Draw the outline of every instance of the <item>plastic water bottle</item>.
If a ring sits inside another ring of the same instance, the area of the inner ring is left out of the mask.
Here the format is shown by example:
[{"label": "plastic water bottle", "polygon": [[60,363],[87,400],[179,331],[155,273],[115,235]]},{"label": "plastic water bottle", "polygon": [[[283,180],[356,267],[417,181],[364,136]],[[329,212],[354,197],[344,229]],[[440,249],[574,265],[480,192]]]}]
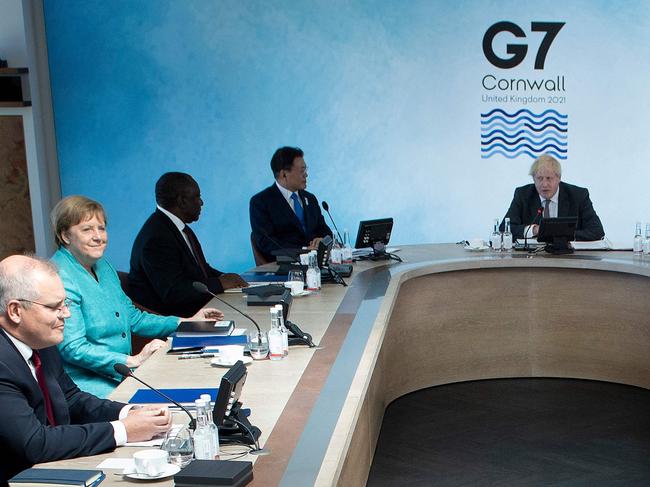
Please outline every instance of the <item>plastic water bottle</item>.
[{"label": "plastic water bottle", "polygon": [[633,251],[636,253],[642,253],[643,251],[643,242],[641,222],[637,222],[636,225],[634,238],[633,243]]},{"label": "plastic water bottle", "polygon": [[284,358],[283,341],[282,334],[279,328],[278,312],[274,307],[270,308],[271,320],[271,329],[268,333],[269,351],[269,356],[270,360],[275,361],[280,360]]},{"label": "plastic water bottle", "polygon": [[316,252],[310,252],[308,269],[306,275],[306,286],[308,290],[312,291],[316,291],[320,289],[321,285],[321,278],[320,269],[318,268],[317,261]]},{"label": "plastic water bottle", "polygon": [[213,438],[207,420],[207,414],[205,401],[201,399],[195,400],[196,414],[196,428],[194,432],[194,455],[196,459],[207,460],[214,460],[214,447],[212,443]]},{"label": "plastic water bottle", "polygon": [[275,306],[278,315],[279,327],[282,335],[283,351],[283,356],[286,357],[289,352],[288,335],[288,331],[284,324],[283,307],[281,304]]},{"label": "plastic water bottle", "polygon": [[345,228],[343,237],[344,239],[342,251],[342,263],[347,264],[352,264],[353,260],[353,250],[350,241],[349,235],[349,231]]},{"label": "plastic water bottle", "polygon": [[493,251],[501,251],[501,234],[499,230],[499,220],[495,218],[494,224],[493,231],[490,237],[490,246]]},{"label": "plastic water bottle", "polygon": [[506,251],[511,251],[513,246],[513,242],[512,235],[510,227],[510,218],[505,218],[505,225],[502,242],[503,250]]},{"label": "plastic water bottle", "polygon": [[643,242],[643,253],[646,257],[650,255],[650,223],[646,223],[645,234],[645,238]]},{"label": "plastic water bottle", "polygon": [[211,402],[211,396],[208,394],[203,394],[199,397],[206,403],[206,412],[208,424],[209,429],[211,433],[211,443],[213,448],[214,458],[218,457],[220,453],[219,437],[218,426],[214,423],[213,414],[213,410]]}]

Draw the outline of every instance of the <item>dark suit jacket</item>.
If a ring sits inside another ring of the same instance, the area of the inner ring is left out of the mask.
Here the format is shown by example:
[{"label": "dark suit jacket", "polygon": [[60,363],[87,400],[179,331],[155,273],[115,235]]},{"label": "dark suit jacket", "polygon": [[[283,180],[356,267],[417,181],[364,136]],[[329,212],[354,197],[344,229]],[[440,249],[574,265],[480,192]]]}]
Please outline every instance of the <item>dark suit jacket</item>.
[{"label": "dark suit jacket", "polygon": [[282,248],[300,248],[309,244],[314,238],[332,235],[332,231],[325,222],[318,201],[314,195],[304,190],[298,192],[301,199],[305,217],[306,233],[303,229],[297,217],[275,183],[252,197],[250,201],[250,218],[253,241],[267,260],[274,262],[275,258],[270,252]]},{"label": "dark suit jacket", "polygon": [[195,290],[192,285],[194,281],[204,282],[214,294],[224,292],[219,278],[223,273],[207,265],[201,248],[198,258],[202,259],[208,275],[206,279],[183,237],[172,221],[162,211],[156,210],[143,225],[134,242],[131,254],[128,293],[131,299],[141,305],[161,314],[188,317],[194,314],[209,301],[210,297]]},{"label": "dark suit jacket", "polygon": [[115,448],[114,431],[109,421],[117,420],[123,404],[98,398],[79,389],[63,370],[59,353],[56,346],[39,350],[57,425],[53,427],[47,425],[43,395],[28,366],[4,331],[0,329],[0,409],[2,416],[0,423],[0,485],[5,485],[7,480],[19,472],[38,463],[101,453]]},{"label": "dark suit jacket", "polygon": [[[602,239],[605,234],[601,222],[594,209],[587,189],[561,182],[559,188],[558,211],[558,217],[578,216],[575,239],[577,240],[590,241]],[[531,224],[537,215],[537,211],[541,206],[540,197],[533,183],[516,188],[513,199],[506,215],[511,220],[511,229],[514,238],[523,238],[523,232],[525,227]],[[502,221],[500,230],[503,230],[504,222]],[[538,218],[535,223],[540,223]]]}]

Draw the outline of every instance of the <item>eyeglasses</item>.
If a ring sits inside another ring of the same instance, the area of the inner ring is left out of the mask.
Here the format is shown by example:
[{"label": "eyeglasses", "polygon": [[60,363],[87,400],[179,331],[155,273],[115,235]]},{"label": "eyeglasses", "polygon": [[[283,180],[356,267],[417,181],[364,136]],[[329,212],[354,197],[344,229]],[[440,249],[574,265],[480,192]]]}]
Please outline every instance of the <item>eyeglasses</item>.
[{"label": "eyeglasses", "polygon": [[72,301],[68,298],[65,298],[62,302],[55,304],[46,304],[26,299],[21,298],[17,298],[17,301],[27,302],[41,306],[60,313],[65,308],[69,308]]}]

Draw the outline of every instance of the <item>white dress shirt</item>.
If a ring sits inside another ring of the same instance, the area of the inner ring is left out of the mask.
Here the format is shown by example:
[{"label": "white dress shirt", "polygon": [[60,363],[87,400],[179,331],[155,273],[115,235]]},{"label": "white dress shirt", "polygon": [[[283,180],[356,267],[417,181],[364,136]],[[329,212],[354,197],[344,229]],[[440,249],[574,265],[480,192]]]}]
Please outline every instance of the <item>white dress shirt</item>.
[{"label": "white dress shirt", "polygon": [[[119,420],[113,421],[110,422],[113,427],[116,446],[120,446],[126,444],[127,440],[127,434],[125,426],[120,420],[126,418],[128,411],[134,406],[130,405],[126,405],[119,413]],[[37,381],[35,368],[31,358],[33,354],[33,349],[7,332],[5,332],[8,337],[16,347],[20,354],[27,364],[35,381]]]},{"label": "white dress shirt", "polygon": [[189,239],[187,235],[183,230],[186,225],[182,220],[172,213],[158,205],[157,204],[157,208],[169,218],[178,230],[186,243],[191,253],[198,262],[198,260],[192,249]]},{"label": "white dress shirt", "polygon": [[294,201],[291,196],[295,193],[298,197],[298,201],[302,201],[298,192],[292,192],[285,188],[276,181],[276,185],[295,214]]},{"label": "white dress shirt", "polygon": [[[558,215],[559,185],[558,188],[554,195],[550,198],[549,209],[549,218],[556,218]],[[524,228],[524,236],[528,235],[528,238],[533,238],[532,231],[532,225],[529,225]],[[540,206],[543,210],[545,206],[545,198],[540,195]]]}]

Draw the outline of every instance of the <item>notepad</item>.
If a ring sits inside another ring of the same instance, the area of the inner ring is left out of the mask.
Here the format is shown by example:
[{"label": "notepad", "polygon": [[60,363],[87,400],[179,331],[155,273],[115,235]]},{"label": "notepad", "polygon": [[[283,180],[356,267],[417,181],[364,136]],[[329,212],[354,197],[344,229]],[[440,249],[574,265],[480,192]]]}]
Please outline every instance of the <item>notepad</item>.
[{"label": "notepad", "polygon": [[[218,388],[183,388],[181,389],[160,389],[161,392],[173,399],[177,402],[184,405],[193,405],[195,400],[200,398],[201,394],[209,394],[212,401],[215,401],[218,393]],[[128,402],[130,404],[174,404],[158,394],[154,391],[149,389],[138,389]]]},{"label": "notepad", "polygon": [[247,341],[247,335],[215,336],[177,336],[172,333],[172,345],[171,350],[182,348],[188,348],[212,346],[227,345],[246,345]]},{"label": "notepad", "polygon": [[71,469],[29,468],[15,476],[8,481],[10,487],[34,487],[41,486],[54,487],[58,486],[67,487],[71,486],[90,487],[94,487],[100,483],[105,477],[104,471],[98,470]]}]

